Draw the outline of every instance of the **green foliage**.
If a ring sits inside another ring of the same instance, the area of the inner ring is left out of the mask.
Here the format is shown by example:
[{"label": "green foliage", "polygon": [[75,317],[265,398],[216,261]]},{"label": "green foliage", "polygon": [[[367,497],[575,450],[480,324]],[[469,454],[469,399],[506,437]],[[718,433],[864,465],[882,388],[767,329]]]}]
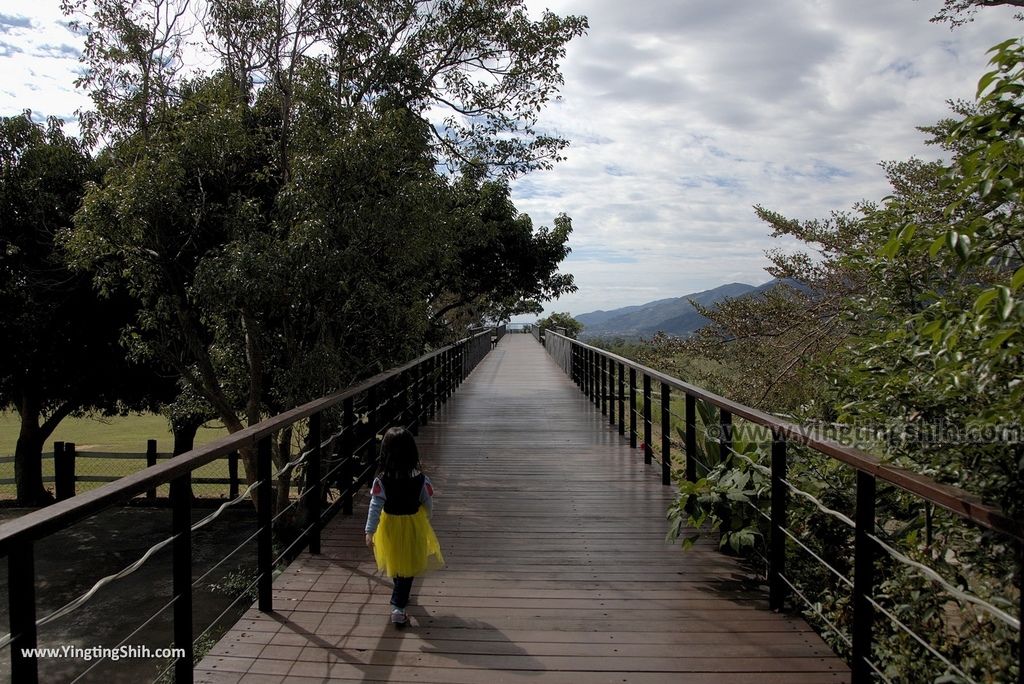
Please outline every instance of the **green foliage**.
[{"label": "green foliage", "polygon": [[[954,105],[959,118],[926,129],[953,158],[949,165],[916,161],[884,164],[894,192],[880,205],[863,203],[851,214],[835,215],[827,221],[799,223],[759,209],[778,234],[795,235],[818,254],[773,255],[773,274],[809,285],[807,296],[729,304],[708,313],[714,324],[690,351],[728,349],[711,357],[730,364],[738,383],[761,377],[790,382],[782,371],[803,367],[809,392],[793,395],[781,389],[767,394],[766,408],[782,407],[841,440],[849,438],[889,461],[962,488],[1020,519],[1024,479],[1021,346],[1024,341],[1024,308],[1018,295],[1024,282],[1021,179],[1024,175],[1024,44],[1012,39],[993,48],[992,70],[980,80],[976,105]],[[875,661],[890,681],[1004,681],[1016,678],[1016,631],[973,604],[959,601],[884,552],[876,563],[877,601],[963,671],[946,667],[888,619],[876,620]],[[876,501],[879,537],[908,557],[929,566],[953,583],[1005,610],[1020,604],[1016,545],[999,534],[982,531],[895,488],[881,488]],[[847,652],[839,633],[849,633],[852,620],[849,587],[807,554],[812,551],[845,577],[853,575],[852,531],[839,521],[792,495],[786,527],[808,550],[787,541],[787,577],[811,596],[805,614],[839,652]],[[766,528],[755,508],[767,509],[755,476],[764,473],[736,455],[727,466],[713,445],[704,440],[697,452],[712,461],[696,483],[680,483],[680,495],[670,511],[671,536],[694,540],[692,530],[717,531],[730,547],[759,549]],[[788,480],[829,509],[852,514],[853,472],[835,460],[790,445]],[[792,345],[822,330],[821,321],[830,320],[829,345],[790,357]],[[770,439],[755,435],[746,447],[751,461],[767,464]],[[705,430],[714,418],[703,411],[700,420]],[[804,395],[809,400],[787,404],[786,397]]]},{"label": "green foliage", "polygon": [[[540,303],[574,289],[571,276],[557,271],[567,253],[571,219],[559,215],[552,229],[535,227],[511,202],[507,178],[552,163],[567,141],[535,133],[536,116],[562,83],[558,65],[566,43],[586,29],[586,19],[546,14],[532,22],[519,2],[365,2],[227,3],[210,8],[202,40],[194,41],[197,16],[188,3],[69,0],[64,9],[90,31],[81,85],[90,89],[96,108],[84,121],[91,140],[108,142],[103,181],[89,186],[73,229],[61,234],[73,267],[90,273],[103,293],[126,289],[140,307],[122,338],[133,359],[159,364],[181,379],[181,393],[167,411],[182,434],[214,414],[232,431],[364,377],[460,335],[467,323],[540,309]],[[189,77],[181,47],[189,41],[211,60],[213,71]],[[434,125],[438,108],[459,113],[442,128]],[[249,472],[253,454],[242,453]],[[458,175],[440,172],[447,163]]]},{"label": "green foliage", "polygon": [[[683,538],[682,545],[688,549],[703,533],[714,532],[718,534],[720,547],[741,555],[763,545],[758,512],[767,496],[771,483],[764,473],[751,464],[760,458],[761,445],[747,433],[733,434],[731,450],[723,453],[719,438],[720,430],[716,410],[705,401],[697,401],[696,462],[697,481],[688,482],[680,471],[675,474],[679,492],[668,512],[669,528],[667,539],[675,542],[689,527],[689,534]],[[685,430],[676,426],[679,439],[685,442]]]},{"label": "green foliage", "polygon": [[15,475],[18,481],[18,500],[24,505],[37,505],[51,500],[41,483],[41,447],[67,415],[89,411],[113,413],[145,404],[145,399],[160,390],[162,382],[127,366],[118,345],[118,329],[131,315],[131,305],[123,296],[100,301],[92,290],[87,277],[68,271],[56,243],[58,234],[70,224],[85,184],[97,175],[97,169],[81,143],[64,135],[58,120],[36,125],[28,114],[0,119],[0,305],[6,318],[0,332],[0,409],[16,408],[21,423],[15,455]]},{"label": "green foliage", "polygon": [[539,320],[537,324],[541,332],[550,329],[554,330],[563,334],[570,338],[575,339],[579,333],[583,330],[583,324],[576,320],[567,312],[554,312],[547,317]]}]

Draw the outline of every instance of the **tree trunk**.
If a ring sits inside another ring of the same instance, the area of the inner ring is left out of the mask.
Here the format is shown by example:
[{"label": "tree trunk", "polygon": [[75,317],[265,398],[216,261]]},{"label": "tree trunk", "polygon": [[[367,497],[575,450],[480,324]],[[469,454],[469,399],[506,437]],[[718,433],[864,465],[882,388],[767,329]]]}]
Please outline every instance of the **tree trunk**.
[{"label": "tree trunk", "polygon": [[195,437],[199,428],[203,421],[187,420],[172,421],[173,445],[173,454],[176,456],[191,451],[194,447]]},{"label": "tree trunk", "polygon": [[17,500],[18,505],[35,507],[48,505],[55,501],[53,495],[43,488],[41,455],[44,441],[51,432],[45,432],[40,425],[40,409],[38,403],[31,397],[24,397],[19,407],[20,429],[15,452],[15,473]]},{"label": "tree trunk", "polygon": [[[286,427],[279,434],[277,456],[275,459],[275,464],[279,472],[283,470],[290,460],[290,451],[292,431],[292,427]],[[276,501],[275,512],[284,510],[289,505],[291,480],[293,475],[293,471],[290,471],[278,477],[276,493]]]}]

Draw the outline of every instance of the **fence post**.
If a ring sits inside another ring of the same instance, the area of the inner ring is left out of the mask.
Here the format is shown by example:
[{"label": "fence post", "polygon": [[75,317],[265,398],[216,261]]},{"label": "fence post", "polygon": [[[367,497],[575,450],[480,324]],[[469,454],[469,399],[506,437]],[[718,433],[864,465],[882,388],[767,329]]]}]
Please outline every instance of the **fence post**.
[{"label": "fence post", "polygon": [[257,522],[258,526],[257,539],[258,544],[257,561],[259,574],[258,583],[258,607],[261,612],[267,613],[273,610],[272,586],[273,574],[273,543],[272,520],[273,493],[272,480],[272,438],[268,435],[259,440],[257,450]]},{"label": "fence post", "polygon": [[308,535],[310,554],[321,554],[321,543],[320,524],[322,497],[321,472],[322,451],[321,446],[321,413],[317,412],[309,417],[308,434],[308,441],[311,447],[308,457],[306,478],[307,482],[307,508],[310,524]]},{"label": "fence post", "polygon": [[697,461],[696,420],[696,398],[692,395],[686,392],[685,399],[685,440],[686,462],[686,477],[689,482],[696,482],[698,478],[696,473]]},{"label": "fence post", "polygon": [[784,437],[778,432],[773,430],[773,439],[771,455],[771,515],[769,549],[769,599],[770,609],[780,611],[784,609],[786,594],[786,586],[783,578],[785,571],[786,551],[786,539],[783,531],[786,525],[787,491],[783,481],[787,475],[787,444]]},{"label": "fence post", "polygon": [[57,481],[60,476],[59,473],[63,466],[63,457],[65,445],[64,441],[55,441],[53,444],[53,452],[55,488],[55,494],[59,500],[60,496],[60,491],[62,486]]},{"label": "fence post", "polygon": [[652,438],[652,390],[651,379],[649,375],[645,373],[643,375],[643,409],[644,431],[644,464],[652,464],[653,452],[651,444]]},{"label": "fence post", "polygon": [[636,378],[636,370],[631,367],[629,373],[629,392],[630,414],[629,419],[630,429],[630,447],[634,449],[637,447],[637,420],[636,401],[637,397]]},{"label": "fence post", "polygon": [[624,376],[625,368],[623,363],[618,362],[618,385],[617,389],[618,401],[618,431],[620,435],[625,435],[625,383]]},{"label": "fence post", "polygon": [[33,649],[37,647],[34,558],[32,542],[21,542],[11,548],[8,558],[8,571],[9,621],[12,640],[10,644],[11,664],[11,681],[35,684],[38,680],[38,663],[35,656],[24,655],[22,649]]},{"label": "fence post", "polygon": [[67,441],[59,454],[55,448],[54,459],[55,491],[57,501],[61,501],[75,496],[76,490],[75,460],[76,456],[75,444]]},{"label": "fence post", "polygon": [[189,683],[193,681],[193,654],[191,538],[191,473],[187,472],[170,482],[170,498],[172,506],[172,532],[174,539],[172,546],[172,582],[174,598],[173,621],[174,646],[184,650],[184,655],[177,658],[174,665],[174,682]]},{"label": "fence post", "polygon": [[870,601],[874,586],[874,563],[875,545],[868,535],[873,535],[875,530],[875,506],[876,480],[873,475],[858,470],[856,491],[854,581],[854,613],[852,643],[852,672],[854,684],[863,684],[871,681],[872,671],[868,661],[871,655],[874,609]]},{"label": "fence post", "polygon": [[662,485],[670,485],[671,446],[670,431],[670,386],[666,383],[661,381],[661,422],[662,476]]}]

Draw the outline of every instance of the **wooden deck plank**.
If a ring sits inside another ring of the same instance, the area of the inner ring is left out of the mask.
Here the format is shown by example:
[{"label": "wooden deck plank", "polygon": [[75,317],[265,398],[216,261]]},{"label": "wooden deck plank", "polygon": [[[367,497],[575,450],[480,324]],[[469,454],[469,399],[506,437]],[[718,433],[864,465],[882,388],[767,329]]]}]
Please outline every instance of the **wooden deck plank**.
[{"label": "wooden deck plank", "polygon": [[510,335],[482,362],[439,415],[418,437],[425,468],[436,485],[434,523],[448,564],[445,570],[415,581],[408,629],[398,632],[388,624],[389,579],[379,577],[362,539],[365,495],[351,518],[337,518],[324,532],[322,556],[301,555],[275,582],[275,613],[266,615],[250,609],[196,668],[197,683],[372,681],[469,683],[534,682],[546,684],[614,683],[656,684],[849,682],[849,670],[799,617],[769,612],[763,588],[736,562],[705,541],[686,553],[664,543],[665,513],[674,491],[659,484],[660,465],[646,465],[528,335]]}]

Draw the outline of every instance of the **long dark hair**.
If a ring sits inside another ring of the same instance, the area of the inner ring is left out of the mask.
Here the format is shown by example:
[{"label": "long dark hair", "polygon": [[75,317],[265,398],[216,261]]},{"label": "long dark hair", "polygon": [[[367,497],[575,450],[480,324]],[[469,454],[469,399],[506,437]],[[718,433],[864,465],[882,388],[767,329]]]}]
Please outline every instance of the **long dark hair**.
[{"label": "long dark hair", "polygon": [[381,443],[379,457],[379,475],[383,477],[396,478],[410,478],[419,465],[419,453],[414,437],[409,431],[401,427],[391,427],[384,435]]}]

